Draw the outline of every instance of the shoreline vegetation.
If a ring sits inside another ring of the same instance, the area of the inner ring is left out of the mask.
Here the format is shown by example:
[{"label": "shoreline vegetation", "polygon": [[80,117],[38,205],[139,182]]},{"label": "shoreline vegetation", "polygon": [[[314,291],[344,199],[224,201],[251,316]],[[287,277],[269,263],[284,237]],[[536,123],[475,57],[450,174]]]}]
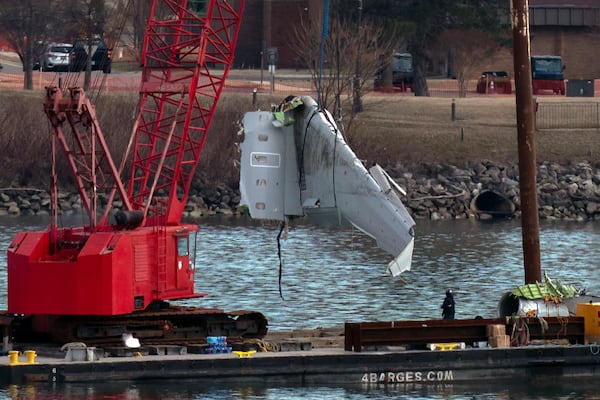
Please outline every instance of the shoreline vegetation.
[{"label": "shoreline vegetation", "polygon": [[[344,115],[344,134],[349,145],[366,165],[380,164],[408,193],[402,200],[415,219],[459,219],[476,217],[469,207],[472,199],[483,190],[495,190],[514,202],[517,210],[515,216],[519,217],[517,133],[514,96],[494,96],[455,99],[445,98],[402,96],[391,94],[369,94],[363,98],[364,111],[353,118]],[[43,215],[48,213],[48,188],[50,165],[50,128],[42,107],[43,95],[38,92],[0,92],[1,159],[3,167],[0,171],[0,215]],[[538,161],[538,196],[540,217],[545,219],[600,220],[600,132],[595,129],[563,129],[536,131],[536,153]],[[217,108],[203,152],[185,216],[195,218],[216,214],[240,214],[238,184],[239,170],[234,164],[239,157],[237,148],[239,125],[243,113],[252,109],[251,94],[224,93]],[[133,93],[106,93],[95,102],[99,121],[117,165],[127,144],[135,113],[137,95]],[[71,184],[66,163],[62,162],[58,166],[61,213],[81,212],[81,204]],[[279,97],[259,95],[258,107],[263,110],[280,101]],[[556,101],[549,97],[539,101]]]}]

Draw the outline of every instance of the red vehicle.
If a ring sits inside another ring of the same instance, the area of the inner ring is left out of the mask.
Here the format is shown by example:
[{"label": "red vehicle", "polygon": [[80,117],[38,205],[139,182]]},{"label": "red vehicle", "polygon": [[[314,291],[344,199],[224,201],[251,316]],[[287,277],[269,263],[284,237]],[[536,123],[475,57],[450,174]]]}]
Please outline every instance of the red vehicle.
[{"label": "red vehicle", "polygon": [[477,83],[476,92],[482,94],[512,94],[512,81],[507,72],[505,71],[483,71]]},{"label": "red vehicle", "polygon": [[[232,61],[244,4],[242,0],[235,9],[226,0],[209,0],[202,14],[193,8],[195,3],[184,0],[153,0],[142,55],[143,70],[138,112],[129,147],[119,166],[113,160],[95,114],[94,107],[81,88],[70,88],[66,94],[56,86],[46,90],[44,109],[52,127],[51,223],[47,230],[38,232],[20,232],[8,247],[8,313],[26,321],[30,333],[50,337],[59,342],[76,341],[119,341],[124,332],[155,342],[162,340],[204,338],[209,335],[260,337],[266,334],[266,320],[262,314],[254,312],[227,313],[222,310],[172,306],[167,301],[205,296],[194,291],[195,265],[194,261],[197,225],[181,223],[182,214],[206,137],[207,132]],[[60,228],[58,214],[58,182],[55,163],[60,151],[67,161],[87,216],[88,224],[75,228]],[[117,199],[124,205],[120,211],[113,213],[112,204]],[[101,208],[99,194],[106,196],[106,206]],[[219,71],[215,76],[209,69],[209,63]]]},{"label": "red vehicle", "polygon": [[532,86],[532,90],[533,94],[541,94],[542,91],[548,91],[557,94],[564,95],[565,93],[564,71],[565,67],[560,56],[548,55],[538,55],[536,56],[531,56]]}]

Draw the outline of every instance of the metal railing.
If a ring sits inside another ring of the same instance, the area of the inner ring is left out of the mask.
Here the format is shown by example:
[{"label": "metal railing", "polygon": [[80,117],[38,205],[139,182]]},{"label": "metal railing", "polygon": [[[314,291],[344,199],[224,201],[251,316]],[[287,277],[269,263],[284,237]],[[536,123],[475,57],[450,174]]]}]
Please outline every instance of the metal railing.
[{"label": "metal railing", "polygon": [[600,102],[588,101],[574,101],[572,102],[542,102],[536,104],[536,129],[540,130],[547,129],[600,129]]}]

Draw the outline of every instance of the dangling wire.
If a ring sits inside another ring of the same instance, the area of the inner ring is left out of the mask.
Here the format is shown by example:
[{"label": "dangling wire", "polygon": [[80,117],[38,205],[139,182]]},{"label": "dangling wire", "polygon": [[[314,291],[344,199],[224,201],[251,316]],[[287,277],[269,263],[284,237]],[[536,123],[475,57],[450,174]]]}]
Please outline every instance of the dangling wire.
[{"label": "dangling wire", "polygon": [[279,261],[279,293],[282,300],[285,300],[282,294],[282,288],[281,284],[282,280],[282,275],[283,265],[281,253],[281,242],[280,244],[281,237],[286,225],[286,221],[282,221],[280,225],[280,229],[277,238],[278,255]]}]

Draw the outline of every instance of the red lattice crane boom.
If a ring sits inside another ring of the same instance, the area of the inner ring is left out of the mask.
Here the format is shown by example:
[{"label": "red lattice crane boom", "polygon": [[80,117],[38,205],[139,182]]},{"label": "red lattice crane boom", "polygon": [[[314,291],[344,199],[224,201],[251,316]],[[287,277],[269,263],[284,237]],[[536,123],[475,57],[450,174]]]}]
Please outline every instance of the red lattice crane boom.
[{"label": "red lattice crane boom", "polygon": [[[212,1],[207,4],[206,18],[200,18],[179,1],[153,2],[152,18],[147,29],[143,54],[143,70],[139,111],[133,153],[133,165],[127,189],[133,208],[148,213],[159,218],[149,218],[146,225],[166,224],[171,225],[179,223],[210,123],[232,61],[241,17],[241,7],[235,8],[226,1]],[[157,198],[157,193],[168,193],[168,197]]]}]

